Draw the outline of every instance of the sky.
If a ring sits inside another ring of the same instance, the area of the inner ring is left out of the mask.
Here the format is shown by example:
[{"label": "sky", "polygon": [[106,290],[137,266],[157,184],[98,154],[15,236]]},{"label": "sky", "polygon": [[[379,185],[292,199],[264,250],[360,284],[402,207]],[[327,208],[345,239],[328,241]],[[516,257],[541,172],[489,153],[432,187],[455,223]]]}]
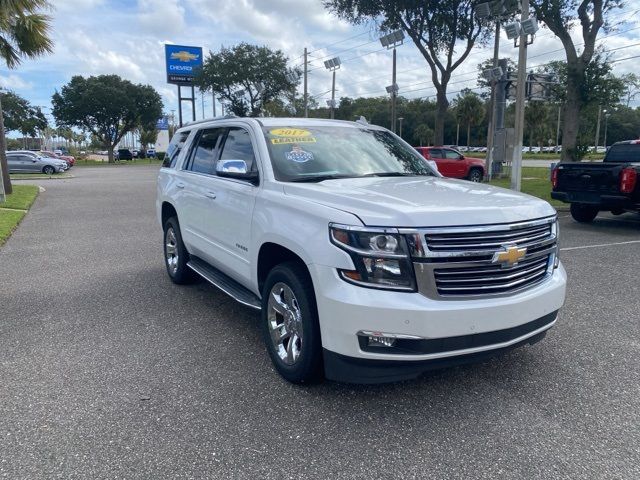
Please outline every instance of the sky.
[{"label": "sky", "polygon": [[[4,65],[0,67],[0,87],[13,90],[50,115],[51,96],[75,75],[117,74],[135,83],[150,84],[161,94],[167,114],[177,109],[177,86],[165,83],[164,43],[202,46],[205,52],[231,46],[244,41],[282,50],[289,57],[291,66],[301,66],[304,47],[309,49],[309,93],[323,105],[330,97],[331,75],[323,66],[323,61],[336,55],[342,59],[342,65],[336,76],[336,96],[383,96],[386,86],[391,84],[391,52],[382,48],[374,25],[353,26],[326,11],[318,0],[52,0],[52,36],[56,47],[53,54],[34,60],[26,60],[16,69],[9,71]],[[640,54],[640,0],[628,0],[623,8],[610,13],[612,32],[600,32],[598,44],[607,51],[614,63],[614,73],[638,72],[640,58],[624,60]],[[434,99],[435,91],[431,83],[429,66],[408,38],[397,50],[399,94],[408,98],[425,97]],[[492,55],[492,44],[474,48],[469,57],[453,74],[449,89],[452,98],[462,88],[476,88],[477,65]],[[529,49],[528,67],[533,68],[553,60],[565,59],[560,41],[548,30],[541,28]],[[212,95],[198,96],[196,115],[198,119],[212,116]],[[502,32],[500,54],[517,60],[517,50]],[[639,96],[631,106],[640,106]],[[578,38],[579,32],[577,28],[573,35]]]}]

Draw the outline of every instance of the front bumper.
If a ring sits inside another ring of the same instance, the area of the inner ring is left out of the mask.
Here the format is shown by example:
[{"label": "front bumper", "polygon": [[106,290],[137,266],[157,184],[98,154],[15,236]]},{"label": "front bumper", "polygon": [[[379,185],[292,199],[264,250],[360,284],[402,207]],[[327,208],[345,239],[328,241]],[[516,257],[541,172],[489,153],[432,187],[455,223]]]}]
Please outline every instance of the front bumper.
[{"label": "front bumper", "polygon": [[[469,300],[446,301],[427,298],[419,293],[394,292],[369,289],[349,284],[340,279],[334,268],[315,265],[310,265],[316,293],[323,347],[325,351],[325,373],[327,378],[352,382],[358,377],[362,365],[389,363],[393,368],[383,367],[380,374],[366,375],[367,382],[386,381],[415,377],[430,367],[424,362],[429,362],[437,368],[448,363],[463,361],[488,353],[494,353],[532,341],[553,325],[558,311],[564,303],[566,286],[566,273],[561,264],[547,280],[527,290],[510,296]],[[357,333],[362,331],[390,333],[420,338],[419,347],[410,352],[385,353],[385,349],[362,349]]]}]

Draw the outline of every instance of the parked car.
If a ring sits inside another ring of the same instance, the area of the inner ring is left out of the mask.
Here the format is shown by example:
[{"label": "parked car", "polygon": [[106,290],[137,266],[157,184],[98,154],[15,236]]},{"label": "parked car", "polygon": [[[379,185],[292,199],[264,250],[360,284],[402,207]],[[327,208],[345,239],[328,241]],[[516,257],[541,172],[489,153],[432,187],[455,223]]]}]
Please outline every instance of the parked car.
[{"label": "parked car", "polygon": [[133,160],[133,155],[130,149],[118,149],[116,153],[115,154],[115,159],[118,160]]},{"label": "parked car", "polygon": [[151,158],[155,158],[156,156],[156,150],[151,148],[149,149],[147,149],[146,153],[147,157]]},{"label": "parked car", "polygon": [[416,151],[386,129],[360,122],[301,119],[224,117],[183,126],[174,136],[157,179],[157,217],[163,229],[164,256],[167,274],[174,283],[185,284],[199,275],[243,304],[260,311],[260,324],[268,352],[277,371],[290,382],[305,383],[323,374],[333,380],[372,383],[417,377],[426,370],[472,361],[541,339],[553,325],[565,298],[566,274],[558,259],[556,212],[547,202],[512,190],[440,177]]},{"label": "parked car", "polygon": [[60,158],[66,162],[69,168],[75,165],[75,157],[68,155],[56,154],[55,152],[45,151],[44,150],[40,153],[44,155],[44,156]]},{"label": "parked car", "polygon": [[446,177],[467,179],[474,182],[481,182],[484,177],[485,169],[485,160],[471,157],[467,157],[455,149],[446,147],[414,147],[425,159],[434,161],[437,165],[439,173]]},{"label": "parked car", "polygon": [[60,158],[44,156],[39,152],[23,151],[11,151],[6,153],[8,166],[10,173],[43,173],[50,175],[66,171],[68,167],[66,162]]},{"label": "parked car", "polygon": [[593,221],[600,211],[609,211],[615,214],[621,214],[625,212],[640,212],[640,140],[616,142],[607,152],[602,163],[594,162],[562,162],[552,171],[552,198],[565,202],[570,204],[571,215],[576,221],[586,223]]}]

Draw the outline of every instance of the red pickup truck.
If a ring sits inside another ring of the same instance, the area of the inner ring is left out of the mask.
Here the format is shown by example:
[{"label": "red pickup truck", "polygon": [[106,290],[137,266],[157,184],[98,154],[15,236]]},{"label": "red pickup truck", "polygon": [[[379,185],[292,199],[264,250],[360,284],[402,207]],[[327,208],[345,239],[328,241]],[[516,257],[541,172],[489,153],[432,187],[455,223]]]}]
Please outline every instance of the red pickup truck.
[{"label": "red pickup truck", "polygon": [[446,177],[466,179],[475,182],[482,182],[485,172],[485,162],[483,159],[467,157],[451,147],[414,147],[426,160],[433,160],[436,164],[440,173]]}]

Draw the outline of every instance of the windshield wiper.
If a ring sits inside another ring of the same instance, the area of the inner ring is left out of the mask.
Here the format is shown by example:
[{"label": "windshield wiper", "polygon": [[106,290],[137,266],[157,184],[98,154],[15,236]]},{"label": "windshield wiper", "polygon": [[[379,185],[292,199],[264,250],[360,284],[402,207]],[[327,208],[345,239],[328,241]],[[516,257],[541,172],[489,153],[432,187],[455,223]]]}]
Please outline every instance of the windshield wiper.
[{"label": "windshield wiper", "polygon": [[340,179],[349,178],[357,178],[357,176],[351,175],[329,174],[324,175],[309,175],[297,177],[290,180],[292,182],[320,182],[326,180]]},{"label": "windshield wiper", "polygon": [[380,172],[376,173],[371,173],[362,175],[362,177],[395,177],[416,176],[424,176],[424,174],[413,173],[407,172]]}]

